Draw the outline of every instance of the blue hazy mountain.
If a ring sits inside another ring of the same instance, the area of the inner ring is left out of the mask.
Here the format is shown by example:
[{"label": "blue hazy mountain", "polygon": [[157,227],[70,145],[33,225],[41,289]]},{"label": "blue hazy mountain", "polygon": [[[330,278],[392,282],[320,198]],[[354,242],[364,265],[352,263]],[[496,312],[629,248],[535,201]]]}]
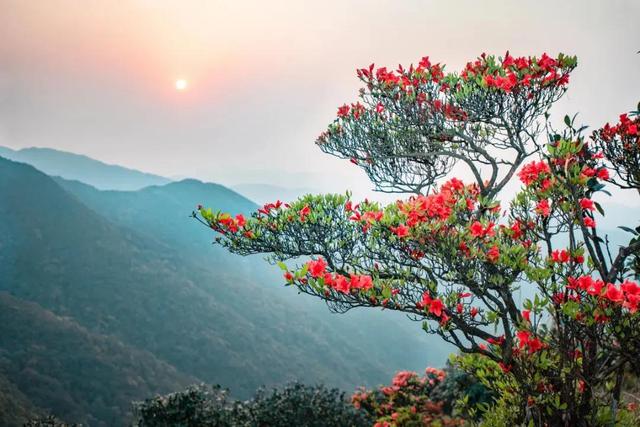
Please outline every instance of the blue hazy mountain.
[{"label": "blue hazy mountain", "polygon": [[130,169],[120,166],[107,164],[82,155],[46,148],[40,148],[34,147],[17,150],[13,150],[6,147],[0,147],[0,156],[12,160],[29,164],[48,175],[53,176],[59,176],[67,179],[78,180],[100,189],[135,190],[151,185],[161,185],[172,181],[163,177]]}]

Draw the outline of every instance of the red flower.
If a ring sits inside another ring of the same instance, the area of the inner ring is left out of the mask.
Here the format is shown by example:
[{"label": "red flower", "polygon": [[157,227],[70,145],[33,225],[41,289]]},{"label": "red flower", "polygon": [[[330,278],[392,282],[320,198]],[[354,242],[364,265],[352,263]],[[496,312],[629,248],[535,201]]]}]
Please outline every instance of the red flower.
[{"label": "red flower", "polygon": [[628,295],[639,295],[640,293],[640,286],[634,282],[627,280],[625,280],[621,285],[621,289]]},{"label": "red flower", "polygon": [[541,215],[547,218],[550,214],[550,208],[549,203],[547,199],[542,199],[544,200],[539,201],[536,207],[536,212]]},{"label": "red flower", "polygon": [[288,271],[284,273],[284,278],[288,281],[292,281],[294,277],[292,273]]},{"label": "red flower", "polygon": [[595,280],[590,276],[582,276],[576,280],[577,287],[585,291],[590,295],[596,296],[601,294],[602,289],[604,286],[604,282],[601,280]]},{"label": "red flower", "polygon": [[348,105],[344,104],[344,105],[338,108],[338,112],[337,113],[338,117],[339,117],[343,118],[348,116],[350,109],[350,108]]},{"label": "red flower", "polygon": [[443,313],[442,311],[444,307],[443,302],[439,299],[432,299],[428,292],[424,292],[422,297],[422,301],[418,305],[420,308],[427,309],[429,313],[433,314],[437,317],[441,317]]},{"label": "red flower", "polygon": [[582,198],[579,203],[580,203],[581,208],[586,210],[593,211],[595,210],[595,206],[593,201],[589,199],[585,198]]},{"label": "red flower", "polygon": [[488,338],[487,341],[490,344],[500,346],[505,342],[505,338],[503,334],[496,339],[492,338]]},{"label": "red flower", "polygon": [[365,107],[361,104],[358,101],[356,104],[352,104],[352,108],[353,116],[355,119],[359,119],[364,113],[365,111]]},{"label": "red flower", "polygon": [[429,307],[429,312],[433,314],[437,317],[441,317],[444,306],[443,302],[439,299],[434,299],[431,303]]},{"label": "red flower", "polygon": [[516,334],[517,339],[518,337],[519,343],[519,348],[521,349],[525,347],[529,342],[530,336],[531,335],[529,331],[520,331],[516,332]]},{"label": "red flower", "polygon": [[367,275],[362,275],[364,276],[360,276],[360,287],[365,290],[370,290],[373,286],[372,278],[371,277]]},{"label": "red flower", "polygon": [[312,261],[307,262],[308,270],[312,277],[317,278],[323,276],[326,270],[327,264],[322,257]]},{"label": "red flower", "polygon": [[429,56],[424,56],[419,63],[419,66],[422,68],[427,69],[431,68],[431,63],[429,59]]},{"label": "red flower", "polygon": [[246,219],[245,218],[242,214],[238,214],[235,218],[236,218],[236,222],[239,227],[244,227],[246,223]]},{"label": "red flower", "polygon": [[330,273],[325,273],[323,277],[324,281],[324,285],[332,287],[335,286],[335,281]]},{"label": "red flower", "polygon": [[527,322],[531,322],[530,317],[530,310],[523,310],[522,312],[522,316]]},{"label": "red flower", "polygon": [[597,177],[603,180],[608,180],[610,177],[608,170],[606,168],[602,168],[597,171]]},{"label": "red flower", "polygon": [[374,222],[378,222],[382,220],[383,216],[384,215],[382,211],[367,211],[362,215],[362,219],[371,223]]},{"label": "red flower", "polygon": [[543,348],[543,344],[541,340],[537,338],[532,338],[534,339],[529,340],[528,345],[529,349],[529,353],[532,354],[538,351],[542,348]]},{"label": "red flower", "polygon": [[548,164],[542,160],[538,162],[534,161],[525,165],[518,173],[520,180],[527,186],[531,185],[534,182],[541,177],[541,175],[550,173],[550,169]]},{"label": "red flower", "polygon": [[384,111],[384,105],[383,107],[382,103],[378,102],[375,108],[375,111],[379,114],[383,113]]},{"label": "red flower", "polygon": [[594,228],[595,226],[595,222],[593,218],[589,217],[584,217],[583,220],[585,226],[589,228]]},{"label": "red flower", "polygon": [[495,245],[488,251],[487,252],[487,258],[490,262],[494,263],[498,261],[500,253],[497,245]]},{"label": "red flower", "polygon": [[309,206],[307,205],[306,205],[299,211],[300,221],[304,222],[307,216],[310,214],[311,210]]},{"label": "red flower", "polygon": [[610,283],[608,284],[607,285],[607,289],[605,293],[605,297],[611,301],[614,302],[622,302],[624,299],[624,295],[622,290],[614,285]]},{"label": "red flower", "polygon": [[344,293],[349,293],[350,291],[350,285],[346,278],[344,276],[340,275],[336,275],[335,280],[335,286],[338,291]]},{"label": "red flower", "polygon": [[570,257],[570,256],[568,251],[563,249],[564,250],[554,250],[552,253],[552,258],[553,262],[560,263],[565,263],[569,261]]},{"label": "red flower", "polygon": [[404,237],[408,236],[409,232],[409,228],[406,226],[402,224],[401,224],[396,227],[390,227],[391,231],[399,237]]},{"label": "red flower", "polygon": [[473,237],[477,237],[492,236],[495,234],[493,229],[495,223],[491,222],[485,227],[479,221],[475,221],[470,227],[469,229]]}]

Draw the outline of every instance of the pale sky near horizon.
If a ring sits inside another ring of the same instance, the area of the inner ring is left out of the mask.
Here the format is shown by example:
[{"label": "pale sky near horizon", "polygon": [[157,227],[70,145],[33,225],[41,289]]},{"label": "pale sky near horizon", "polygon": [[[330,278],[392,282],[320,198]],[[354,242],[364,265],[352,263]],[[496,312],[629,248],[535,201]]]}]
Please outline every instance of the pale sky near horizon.
[{"label": "pale sky near horizon", "polygon": [[[81,153],[103,161],[168,176],[187,176],[229,184],[259,182],[332,191],[354,188],[363,192],[370,187],[363,173],[351,164],[320,153],[313,141],[334,117],[337,105],[355,100],[359,85],[354,70],[372,62],[393,67],[418,61],[424,54],[456,71],[482,52],[533,55],[563,52],[579,56],[579,66],[572,76],[569,92],[555,109],[558,118],[578,111],[583,122],[595,127],[635,107],[640,99],[640,1],[426,1],[414,0],[378,1],[188,1],[136,0],[126,1],[64,0],[52,1],[0,0],[0,144],[14,148],[40,146]],[[185,92],[174,89],[178,78],[189,81]]]}]

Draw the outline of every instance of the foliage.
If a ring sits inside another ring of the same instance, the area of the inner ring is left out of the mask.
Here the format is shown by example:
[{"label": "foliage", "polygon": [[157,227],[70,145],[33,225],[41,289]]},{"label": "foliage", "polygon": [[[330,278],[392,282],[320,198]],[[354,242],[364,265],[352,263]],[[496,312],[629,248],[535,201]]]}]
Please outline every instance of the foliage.
[{"label": "foliage", "polygon": [[50,415],[44,417],[34,418],[27,421],[22,427],[75,427],[79,425],[75,424],[68,424],[59,420],[54,415]]},{"label": "foliage", "polygon": [[446,376],[444,371],[433,368],[427,368],[424,376],[420,377],[417,373],[409,371],[401,371],[396,374],[391,385],[381,387],[373,391],[369,391],[363,388],[352,396],[352,401],[355,407],[368,413],[375,421],[375,427],[408,426],[463,426],[464,420],[460,418],[453,418],[445,414],[443,409],[444,401],[433,400],[434,390],[443,383]]},{"label": "foliage", "polygon": [[150,427],[171,426],[219,426],[230,425],[230,419],[231,405],[228,401],[227,392],[218,386],[210,387],[203,385],[189,386],[186,390],[148,399],[143,402],[134,403],[135,416],[137,425]]},{"label": "foliage", "polygon": [[368,426],[371,422],[366,415],[352,407],[345,399],[344,393],[321,386],[309,386],[293,383],[279,389],[266,390],[260,388],[252,399],[245,401],[234,401],[229,399],[227,391],[217,386],[210,387],[205,385],[193,386],[184,391],[164,396],[160,396],[135,404],[137,425],[147,427],[180,426],[260,426],[287,427],[292,425],[314,427]]},{"label": "foliage", "polygon": [[437,402],[442,402],[444,413],[450,415],[454,414],[466,419],[478,419],[485,413],[479,409],[488,407],[494,402],[494,394],[476,378],[454,364],[457,357],[452,357],[454,363],[448,362],[443,370],[445,374],[443,381],[437,384],[430,394],[430,398]]},{"label": "foliage", "polygon": [[[577,58],[568,56],[513,57],[507,53],[502,59],[484,54],[459,73],[444,73],[444,67],[423,57],[419,65],[392,71],[372,66],[357,72],[363,84],[359,102],[338,108],[338,117],[316,141],[323,151],[352,161],[363,169],[380,191],[408,192],[414,195],[387,206],[368,201],[357,204],[347,195],[306,196],[289,204],[269,203],[248,218],[201,208],[193,215],[221,235],[215,241],[238,255],[265,253],[283,269],[286,284],[327,301],[332,310],[343,312],[355,307],[379,307],[400,311],[422,321],[424,329],[455,345],[462,353],[476,355],[461,362],[461,366],[481,379],[497,396],[491,417],[503,416],[501,423],[581,425],[626,417],[620,405],[622,378],[626,369],[640,374],[639,318],[640,288],[635,280],[634,262],[640,250],[634,224],[620,224],[635,236],[616,251],[597,225],[597,216],[606,213],[599,201],[609,183],[636,190],[638,126],[625,115],[614,129],[600,131],[589,141],[571,117],[565,116],[565,127],[557,132],[550,123],[548,110],[564,93]],[[497,199],[506,184],[519,179],[521,189],[506,207]],[[456,165],[467,168],[475,182],[465,183],[450,175]],[[513,291],[525,286],[533,296],[518,302]],[[299,262],[300,257],[312,257],[308,262],[290,268],[284,261]],[[602,150],[603,143],[618,147]]]}]

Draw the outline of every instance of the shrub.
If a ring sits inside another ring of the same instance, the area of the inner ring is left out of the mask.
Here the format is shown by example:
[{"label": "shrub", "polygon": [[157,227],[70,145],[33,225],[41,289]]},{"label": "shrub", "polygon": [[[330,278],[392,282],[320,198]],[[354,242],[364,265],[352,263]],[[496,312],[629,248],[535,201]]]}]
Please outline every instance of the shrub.
[{"label": "shrub", "polygon": [[258,426],[281,427],[293,426],[316,427],[368,426],[372,423],[366,413],[358,411],[346,401],[344,393],[336,389],[329,389],[321,385],[309,386],[293,383],[279,389],[259,389],[252,399],[245,401],[230,400],[227,391],[217,386],[193,386],[184,391],[154,398],[134,404],[137,425],[143,427],[194,426]]}]

